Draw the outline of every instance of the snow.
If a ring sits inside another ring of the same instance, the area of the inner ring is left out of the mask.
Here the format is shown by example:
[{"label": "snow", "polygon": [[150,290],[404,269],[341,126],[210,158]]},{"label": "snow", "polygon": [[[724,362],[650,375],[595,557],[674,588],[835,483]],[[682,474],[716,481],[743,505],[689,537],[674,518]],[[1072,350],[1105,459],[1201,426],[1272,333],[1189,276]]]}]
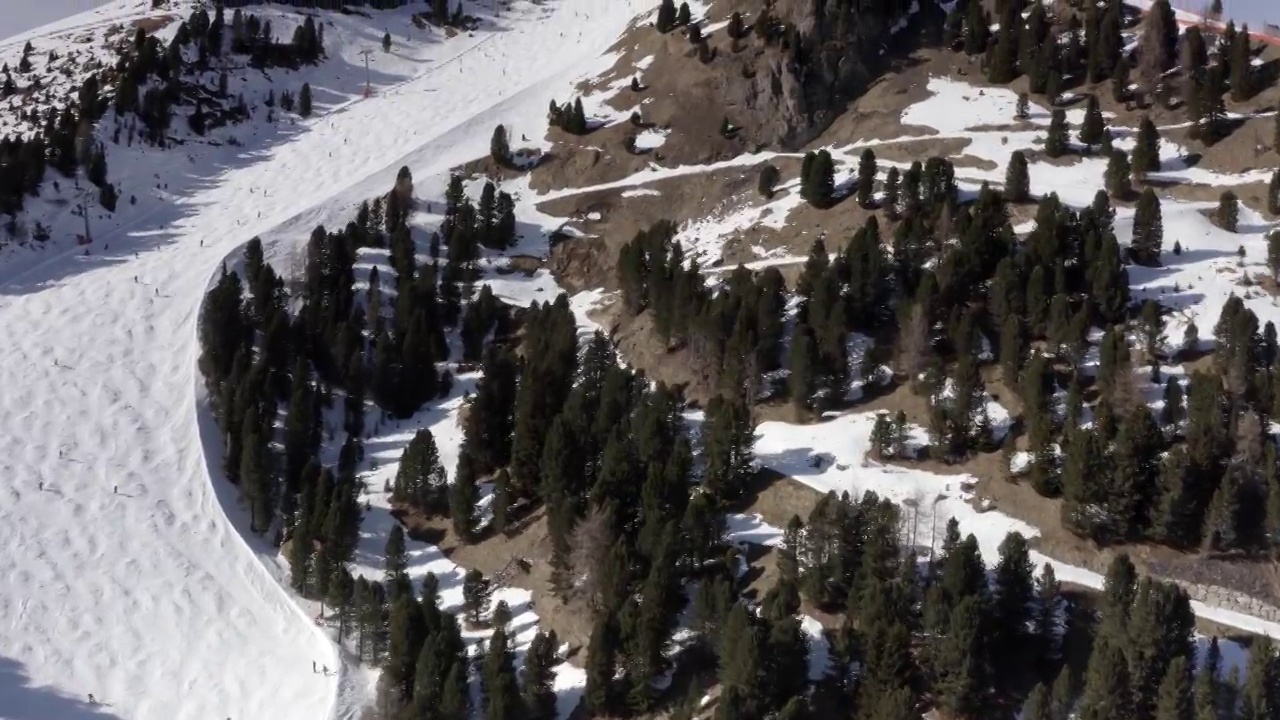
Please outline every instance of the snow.
[{"label": "snow", "polygon": [[662,128],[652,128],[637,134],[634,147],[638,150],[652,150],[661,147],[665,142],[670,131]]},{"label": "snow", "polygon": [[[436,38],[373,58],[375,94],[361,101],[358,51],[381,37],[384,25],[407,26],[407,11],[371,12],[372,19],[326,14],[329,63],[303,73],[315,90],[318,117],[286,127],[267,126],[261,119],[230,131],[241,134],[242,146],[195,144],[176,151],[110,146],[111,179],[123,187],[124,200],[113,218],[95,210],[95,243],[86,257],[67,242],[81,221],[49,205],[32,209],[53,224],[54,238],[41,253],[12,249],[0,269],[0,319],[10,334],[0,378],[5,385],[0,492],[9,511],[0,528],[1,615],[0,708],[34,718],[115,717],[148,720],[353,717],[373,685],[370,670],[349,665],[325,632],[311,621],[312,608],[284,590],[285,569],[275,548],[249,532],[234,489],[222,479],[220,434],[211,418],[196,367],[196,320],[204,291],[221,264],[255,234],[263,237],[269,259],[288,272],[307,234],[318,224],[345,225],[359,202],[386,190],[402,164],[413,169],[420,198],[440,198],[448,168],[486,153],[491,129],[498,123],[538,139],[549,99],[568,92],[581,69],[600,58],[642,3],[633,0],[601,6],[582,0],[541,4],[518,3],[497,23],[446,42]],[[58,22],[68,34],[138,16],[150,0],[142,0]],[[427,546],[414,545],[415,572],[444,567]],[[562,710],[572,704],[582,678],[561,673]],[[287,10],[263,7],[280,29]],[[334,669],[328,676],[311,673],[312,660]],[[107,705],[87,706],[88,692]]]},{"label": "snow", "polygon": [[73,16],[97,9],[99,14],[106,16],[114,16],[122,10],[141,6],[143,1],[149,6],[147,0],[91,0],[11,0],[6,5],[5,12],[0,14],[0,42],[16,36],[52,23],[57,23]]},{"label": "snow", "polygon": [[812,681],[818,681],[824,678],[830,663],[830,643],[820,622],[810,616],[802,616],[801,628],[808,637],[809,648],[808,661],[809,668],[807,677]]},{"label": "snow", "polygon": [[726,538],[728,542],[736,544],[741,543],[762,545],[772,547],[778,547],[782,545],[783,530],[768,524],[759,514],[728,513],[726,517]]},{"label": "snow", "polygon": [[[326,16],[328,62],[278,79],[281,87],[312,83],[318,115],[306,121],[258,119],[178,150],[110,145],[110,178],[122,188],[121,208],[113,215],[93,210],[95,245],[83,256],[69,241],[82,222],[67,207],[73,188],[47,189],[30,213],[51,225],[54,237],[39,251],[8,247],[0,271],[0,322],[7,331],[5,362],[1,364],[0,495],[9,511],[0,527],[0,559],[0,647],[0,713],[15,708],[31,718],[348,718],[368,699],[376,672],[354,665],[311,618],[316,608],[285,590],[286,570],[274,547],[251,533],[233,487],[222,479],[221,444],[196,367],[198,307],[213,275],[250,237],[262,236],[269,260],[290,273],[308,234],[317,224],[344,225],[360,202],[386,190],[401,165],[411,168],[418,197],[439,205],[449,169],[487,152],[491,128],[502,122],[523,146],[542,149],[548,100],[567,98],[581,75],[617,61],[608,49],[636,12],[653,10],[651,2],[562,0],[541,4],[518,2],[497,21],[449,40],[422,32],[371,58],[375,94],[362,100],[363,48],[378,44],[385,26],[406,27],[409,10]],[[910,532],[917,545],[949,515],[976,534],[988,560],[1009,530],[1035,535],[1035,529],[996,511],[980,514],[966,502],[963,478],[865,462],[872,417],[863,413],[808,426],[764,423],[755,447],[762,463],[821,490],[869,490],[918,507]],[[1203,220],[1200,205],[1167,202],[1166,244],[1183,237],[1183,257],[1166,252],[1163,276],[1130,270],[1136,291],[1179,302],[1206,337],[1228,292],[1243,290],[1226,271],[1239,244],[1252,272],[1264,257],[1261,219],[1244,212],[1241,233],[1229,237]],[[369,509],[356,571],[379,575],[382,544],[392,521],[379,490],[415,429],[430,426],[451,472],[461,437],[456,415],[477,377],[461,373],[449,398],[396,427],[379,427],[368,444]],[[20,14],[8,2],[0,36],[0,55],[9,60],[29,36],[40,52],[105,38],[110,27],[150,15],[150,0],[118,0],[73,18],[74,0],[23,1]],[[980,124],[1007,124],[1013,113],[1008,96],[930,81],[934,104],[909,111],[916,124],[972,138],[968,153],[1003,164],[1013,149],[1034,146],[1034,133],[972,133]],[[517,196],[521,254],[546,255],[546,235],[564,222],[536,211],[535,202],[604,188],[651,196],[650,183],[673,177],[754,166],[778,155],[761,152],[707,165],[649,169],[614,183],[535,195],[519,180],[503,187]],[[702,228],[710,257],[726,235],[757,223],[781,223],[800,201],[793,187],[783,186],[772,201],[726,210],[716,225]],[[1073,205],[1090,201],[1104,166],[1088,158],[1072,167],[1031,173],[1034,192],[1057,191]],[[548,271],[503,275],[496,257],[483,281],[515,305],[553,299],[558,289]],[[458,605],[458,568],[431,545],[410,542],[413,577],[437,572],[447,608]],[[1166,143],[1162,178],[1229,185],[1250,181],[1179,165],[1180,150]],[[506,587],[498,595],[512,605],[521,648],[537,625],[524,590]],[[781,533],[756,516],[737,516],[731,523],[738,541],[774,544]],[[1198,605],[1196,613],[1245,630],[1280,636],[1276,624]],[[571,666],[562,666],[557,683],[562,717],[575,705],[584,680]],[[597,328],[587,315],[609,296],[589,289],[570,300],[582,333]],[[231,80],[255,104],[273,84],[267,73],[246,73]],[[1100,587],[1098,575],[1054,562],[1060,579]],[[271,17],[279,35],[300,17],[270,5],[254,11]],[[958,170],[964,182],[1003,181],[1003,170]],[[1267,301],[1248,300],[1264,322],[1277,314]],[[784,265],[804,259],[774,256],[755,264]],[[847,171],[857,158],[851,147],[837,159]],[[814,469],[807,460],[817,452],[835,460]],[[1124,242],[1129,211],[1120,211],[1117,231]],[[310,673],[310,661],[331,667],[329,676]],[[1048,113],[1036,108],[1031,121],[1043,125]],[[108,705],[87,706],[89,692]],[[175,0],[184,17],[191,4]]]},{"label": "snow", "polygon": [[[948,520],[955,517],[963,534],[974,534],[985,561],[992,565],[999,557],[999,546],[1009,532],[1018,532],[1030,539],[1040,534],[1035,527],[995,510],[981,512],[970,503],[977,479],[966,474],[942,475],[914,467],[882,464],[867,457],[875,413],[865,412],[837,416],[816,424],[802,425],[773,421],[762,423],[756,430],[755,453],[760,464],[822,492],[848,493],[855,499],[871,490],[903,507],[906,540],[910,546],[933,553],[939,546]],[[1191,605],[1198,616],[1249,632],[1280,638],[1280,624],[1195,602]],[[1037,568],[1049,562],[1058,580],[1097,589],[1103,588],[1103,575],[1053,560],[1034,550],[1030,557]],[[909,443],[922,444],[928,440],[922,428],[911,426]]]}]

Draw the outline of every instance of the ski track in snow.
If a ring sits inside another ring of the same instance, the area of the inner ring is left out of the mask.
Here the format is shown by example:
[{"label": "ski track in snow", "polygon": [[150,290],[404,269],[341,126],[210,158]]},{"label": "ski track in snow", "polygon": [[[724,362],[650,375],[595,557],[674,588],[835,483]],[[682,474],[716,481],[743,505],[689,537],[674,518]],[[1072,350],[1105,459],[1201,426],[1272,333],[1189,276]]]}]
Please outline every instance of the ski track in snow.
[{"label": "ski track in snow", "polygon": [[[197,370],[197,320],[201,299],[221,263],[255,235],[262,235],[272,261],[289,260],[316,223],[345,224],[359,202],[389,187],[400,165],[413,169],[420,197],[442,192],[449,167],[485,153],[491,130],[499,121],[537,137],[548,98],[568,90],[576,74],[605,51],[641,5],[631,0],[603,8],[586,0],[565,0],[543,6],[518,4],[514,15],[499,19],[503,30],[436,46],[438,61],[424,64],[425,73],[313,119],[276,145],[248,157],[231,155],[221,172],[150,212],[119,213],[116,227],[99,232],[88,257],[73,249],[18,258],[0,268],[0,321],[9,333],[0,380],[7,389],[0,411],[8,426],[0,442],[0,494],[6,511],[0,534],[0,613],[0,718],[240,719],[354,717],[371,681],[366,668],[345,668],[338,650],[282,585],[285,572],[273,547],[249,533],[234,490],[221,476],[219,433],[206,407]],[[113,165],[113,180],[127,187],[146,187],[159,162]],[[103,9],[56,24],[67,31],[114,20]],[[312,660],[332,669],[328,678],[311,672]],[[136,1],[120,8],[137,14]]]}]

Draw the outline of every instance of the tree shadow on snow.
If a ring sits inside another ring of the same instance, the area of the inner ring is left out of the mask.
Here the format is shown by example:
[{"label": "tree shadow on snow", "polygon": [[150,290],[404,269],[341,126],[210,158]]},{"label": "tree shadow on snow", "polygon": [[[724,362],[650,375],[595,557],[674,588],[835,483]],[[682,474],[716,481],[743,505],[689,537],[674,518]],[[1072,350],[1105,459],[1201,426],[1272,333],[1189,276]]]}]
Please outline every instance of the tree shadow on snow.
[{"label": "tree shadow on snow", "polygon": [[86,698],[71,697],[52,687],[34,687],[18,661],[0,655],[0,713],[8,720],[113,720],[122,717],[110,711],[109,705],[88,703]]}]

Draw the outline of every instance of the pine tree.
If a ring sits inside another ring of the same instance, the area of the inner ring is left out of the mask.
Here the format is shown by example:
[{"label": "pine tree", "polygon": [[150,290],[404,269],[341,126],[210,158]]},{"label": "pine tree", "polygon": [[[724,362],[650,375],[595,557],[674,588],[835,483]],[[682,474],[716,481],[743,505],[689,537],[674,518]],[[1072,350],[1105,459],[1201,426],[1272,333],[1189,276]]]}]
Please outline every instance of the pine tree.
[{"label": "pine tree", "polygon": [[1061,109],[1054,109],[1052,115],[1045,142],[1045,153],[1052,158],[1058,158],[1067,152],[1069,128],[1067,123],[1065,111]]},{"label": "pine tree", "polygon": [[801,191],[807,201],[815,207],[824,208],[830,206],[834,198],[834,163],[832,157],[828,151],[824,149],[812,154],[812,160],[807,162],[807,171],[803,173]]},{"label": "pine tree", "polygon": [[1085,115],[1079,134],[1079,138],[1082,143],[1091,147],[1102,143],[1106,132],[1105,125],[1096,95],[1089,95]]},{"label": "pine tree", "polygon": [[1141,120],[1132,156],[1132,167],[1136,178],[1141,179],[1149,173],[1159,171],[1161,166],[1160,159],[1160,133],[1149,116],[1144,116]]},{"label": "pine tree", "polygon": [[762,167],[758,177],[757,190],[761,196],[767,199],[772,199],[776,185],[779,179],[779,172],[776,166],[767,163]]},{"label": "pine tree", "polygon": [[1123,199],[1129,196],[1133,191],[1131,181],[1132,169],[1129,162],[1128,155],[1122,150],[1114,150],[1109,154],[1107,167],[1105,173],[1105,182],[1107,193],[1114,197]]},{"label": "pine tree", "polygon": [[1191,673],[1185,657],[1177,657],[1171,662],[1158,690],[1154,720],[1195,720],[1191,688]]},{"label": "pine tree", "polygon": [[298,112],[301,117],[306,118],[310,117],[312,113],[312,92],[309,83],[304,83],[299,94],[298,101]]},{"label": "pine tree", "polygon": [[553,630],[547,633],[539,630],[529,645],[520,675],[523,706],[528,720],[556,720],[556,694],[554,688],[556,673],[554,668],[557,663],[557,638]]},{"label": "pine tree", "polygon": [[[1028,641],[1026,629],[1030,623],[1035,593],[1029,547],[1025,538],[1017,532],[1007,535],[1000,547],[1000,559],[995,569],[994,598],[992,609],[992,620],[995,631],[992,650],[994,657],[1001,658],[1003,662],[1017,664],[1021,651]],[[1012,670],[1012,665],[1006,665],[1006,669]]]},{"label": "pine tree", "polygon": [[791,348],[789,360],[789,385],[792,402],[799,411],[811,408],[818,384],[817,372],[818,352],[812,329],[806,324],[800,323],[795,328],[791,341]]},{"label": "pine tree", "polygon": [[935,690],[938,705],[950,713],[960,717],[976,717],[984,705],[984,696],[987,690],[986,656],[981,646],[981,610],[974,596],[963,598],[950,614],[947,631],[944,637],[938,640],[931,654],[936,681]]},{"label": "pine tree", "polygon": [[1248,26],[1246,25],[1241,32],[1237,33],[1230,46],[1230,83],[1232,99],[1237,102],[1243,102],[1254,94],[1253,71]]},{"label": "pine tree", "polygon": [[512,648],[505,629],[498,627],[491,636],[486,649],[482,672],[482,681],[484,692],[485,720],[517,720],[524,716],[515,669],[515,654]]},{"label": "pine tree", "polygon": [[664,34],[670,31],[675,26],[677,13],[673,0],[661,0],[658,11],[655,23],[655,27],[659,32]]},{"label": "pine tree", "polygon": [[862,152],[859,163],[856,185],[856,195],[857,201],[863,208],[869,208],[872,201],[877,170],[876,158],[874,153],[869,147]]},{"label": "pine tree", "polygon": [[399,591],[407,591],[410,587],[407,572],[407,564],[405,538],[402,526],[397,522],[390,531],[385,548],[385,569],[387,580],[387,586],[392,589],[391,596],[394,601],[399,595]]},{"label": "pine tree", "polygon": [[1239,200],[1235,193],[1229,189],[1221,194],[1215,214],[1215,219],[1219,227],[1230,232],[1237,232],[1239,217]]},{"label": "pine tree", "polygon": [[584,695],[584,703],[587,710],[595,716],[607,715],[613,707],[613,687],[618,652],[616,635],[607,616],[602,614],[597,617],[592,631],[585,662],[586,684]]},{"label": "pine tree", "polygon": [[1006,173],[1005,186],[1005,197],[1008,202],[1019,203],[1026,202],[1030,195],[1028,165],[1026,158],[1021,150],[1012,152]]},{"label": "pine tree", "polygon": [[1276,170],[1273,174],[1269,182],[1267,193],[1267,211],[1273,215],[1280,215],[1280,170]]},{"label": "pine tree", "polygon": [[462,588],[464,613],[468,622],[474,627],[479,625],[489,602],[490,590],[489,582],[479,570],[471,569],[464,575]]},{"label": "pine tree", "polygon": [[511,163],[511,153],[506,130],[504,125],[500,124],[495,127],[491,138],[490,151],[491,158],[501,166],[505,166]]},{"label": "pine tree", "polygon": [[477,518],[475,505],[479,498],[476,473],[476,463],[464,439],[464,445],[460,452],[454,481],[450,487],[449,500],[450,515],[454,530],[465,543],[474,539]]},{"label": "pine tree", "polygon": [[1133,235],[1129,251],[1132,261],[1140,265],[1153,266],[1158,265],[1162,245],[1163,225],[1160,203],[1152,188],[1146,187],[1139,199],[1134,214]]},{"label": "pine tree", "polygon": [[[887,173],[884,188],[884,200],[883,204],[890,219],[896,220],[899,216],[900,173],[897,167],[891,167]],[[1280,203],[1280,199],[1276,202]]]}]

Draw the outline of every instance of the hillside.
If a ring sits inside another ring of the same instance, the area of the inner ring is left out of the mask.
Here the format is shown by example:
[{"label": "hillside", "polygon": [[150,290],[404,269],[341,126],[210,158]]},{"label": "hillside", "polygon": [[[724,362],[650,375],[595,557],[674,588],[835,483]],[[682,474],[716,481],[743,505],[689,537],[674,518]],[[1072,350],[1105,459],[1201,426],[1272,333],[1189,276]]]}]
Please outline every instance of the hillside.
[{"label": "hillside", "polygon": [[747,3],[546,2],[262,4],[216,10],[185,0],[129,0],[0,41],[11,85],[0,93],[0,201],[8,218],[0,251],[0,319],[10,331],[0,563],[0,718],[394,718],[534,720],[574,717],[984,718],[1174,720],[1254,720],[1279,705],[1280,574],[1280,477],[1273,420],[1280,379],[1273,295],[1280,266],[1280,49],[1203,28],[1179,29],[1171,11],[1119,4],[984,2]]}]

